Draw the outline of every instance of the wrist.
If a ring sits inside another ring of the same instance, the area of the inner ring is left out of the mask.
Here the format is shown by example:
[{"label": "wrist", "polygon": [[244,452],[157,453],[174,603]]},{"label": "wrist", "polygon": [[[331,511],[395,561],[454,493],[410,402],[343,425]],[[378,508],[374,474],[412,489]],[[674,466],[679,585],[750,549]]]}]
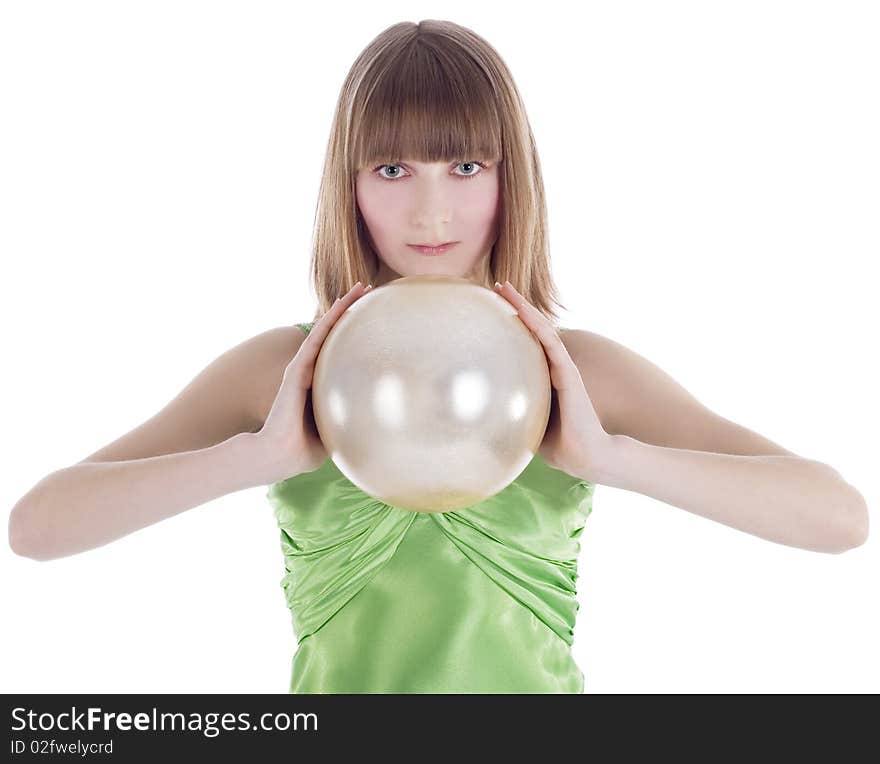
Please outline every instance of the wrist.
[{"label": "wrist", "polygon": [[593,467],[591,471],[595,476],[594,482],[611,487],[627,489],[634,462],[639,452],[639,447],[643,444],[639,441],[623,434],[609,434],[603,442],[603,446],[599,448],[593,461]]},{"label": "wrist", "polygon": [[233,436],[221,444],[229,453],[231,464],[234,464],[235,479],[241,489],[263,486],[276,482],[280,473],[280,467],[273,461],[273,453],[277,455],[277,451],[273,450],[261,434],[252,432],[242,432]]},{"label": "wrist", "polygon": [[299,458],[294,457],[290,445],[285,443],[279,443],[278,439],[271,436],[262,431],[252,433],[241,433],[245,437],[241,443],[241,447],[245,452],[244,460],[250,465],[250,475],[254,485],[270,485],[316,468],[307,465]]}]

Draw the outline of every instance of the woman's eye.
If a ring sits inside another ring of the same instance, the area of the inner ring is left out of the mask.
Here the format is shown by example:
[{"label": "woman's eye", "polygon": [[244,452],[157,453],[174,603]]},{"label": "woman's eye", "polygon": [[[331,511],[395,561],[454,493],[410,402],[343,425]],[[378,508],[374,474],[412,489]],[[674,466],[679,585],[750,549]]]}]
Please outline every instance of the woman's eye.
[{"label": "woman's eye", "polygon": [[[485,169],[487,164],[479,162],[471,161],[469,162],[465,162],[459,163],[458,167],[465,166],[469,166],[473,168],[479,167]],[[465,175],[461,176],[466,178],[475,177],[482,172],[472,172]]]},{"label": "woman's eye", "polygon": [[[381,165],[374,170],[374,172],[381,171],[383,167],[384,168],[400,168],[400,165],[387,164]],[[380,172],[379,173],[379,177],[385,180],[393,179],[395,177],[399,177],[399,173],[389,178],[384,175]]]},{"label": "woman's eye", "polygon": [[[374,168],[373,172],[378,174],[382,180],[392,181],[401,176],[400,171],[403,165],[395,164],[384,164]],[[474,161],[459,162],[456,167],[464,166],[472,168],[479,167],[485,169],[486,163]],[[457,174],[457,178],[468,179],[478,176],[482,172],[474,172],[473,169],[465,174]],[[399,168],[391,177],[385,175],[380,171],[384,168]]]}]

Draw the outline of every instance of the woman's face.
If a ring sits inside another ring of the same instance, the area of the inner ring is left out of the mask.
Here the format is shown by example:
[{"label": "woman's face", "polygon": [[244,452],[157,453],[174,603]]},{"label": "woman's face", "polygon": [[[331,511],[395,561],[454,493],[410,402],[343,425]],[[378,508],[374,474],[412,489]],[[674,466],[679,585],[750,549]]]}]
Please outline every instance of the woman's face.
[{"label": "woman's face", "polygon": [[[356,199],[372,244],[381,265],[373,283],[376,287],[400,277],[438,274],[471,278],[490,255],[497,236],[497,217],[499,206],[499,180],[497,162],[482,167],[475,161],[423,163],[403,160],[399,163],[359,169],[356,179]],[[449,241],[459,242],[444,254],[426,257],[408,244],[436,244]]]}]

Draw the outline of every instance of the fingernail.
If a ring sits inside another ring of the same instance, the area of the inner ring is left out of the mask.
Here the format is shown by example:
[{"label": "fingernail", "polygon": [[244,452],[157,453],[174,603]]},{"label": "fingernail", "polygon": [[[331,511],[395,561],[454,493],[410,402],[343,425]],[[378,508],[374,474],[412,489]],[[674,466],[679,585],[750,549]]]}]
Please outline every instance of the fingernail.
[{"label": "fingernail", "polygon": [[368,291],[370,291],[373,287],[372,283],[371,285],[370,283],[365,290],[365,292]]},{"label": "fingernail", "polygon": [[495,288],[496,290],[500,290],[503,288],[501,284],[499,284],[501,283],[496,281],[495,284]]}]

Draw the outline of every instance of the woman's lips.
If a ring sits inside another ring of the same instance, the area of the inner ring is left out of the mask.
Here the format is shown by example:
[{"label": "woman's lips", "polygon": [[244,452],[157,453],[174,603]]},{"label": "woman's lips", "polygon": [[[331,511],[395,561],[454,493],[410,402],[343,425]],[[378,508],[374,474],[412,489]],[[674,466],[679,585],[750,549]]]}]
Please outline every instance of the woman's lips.
[{"label": "woman's lips", "polygon": [[410,244],[407,245],[421,254],[429,256],[436,255],[442,255],[450,249],[457,245],[458,242],[450,242],[437,247],[427,247]]}]

